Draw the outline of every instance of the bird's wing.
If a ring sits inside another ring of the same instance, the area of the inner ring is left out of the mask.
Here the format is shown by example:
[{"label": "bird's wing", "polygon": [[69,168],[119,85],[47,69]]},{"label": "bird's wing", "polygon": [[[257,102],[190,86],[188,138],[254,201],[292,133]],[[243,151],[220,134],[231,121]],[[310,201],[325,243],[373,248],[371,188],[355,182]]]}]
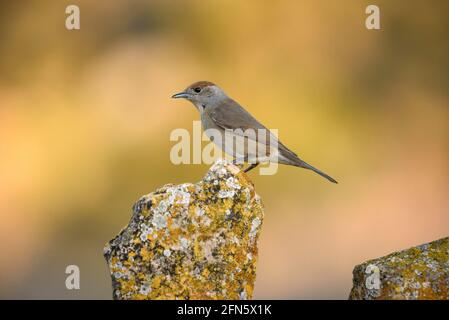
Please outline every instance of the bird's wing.
[{"label": "bird's wing", "polygon": [[[209,111],[208,115],[216,125],[224,130],[233,130],[238,135],[254,140],[252,135],[245,133],[246,130],[251,129],[256,129],[254,130],[262,129],[266,130],[266,140],[268,145],[270,140],[277,138],[263,125],[260,123],[250,114],[236,102],[231,99],[227,99]],[[259,134],[256,130],[255,135]]]},{"label": "bird's wing", "polygon": [[[296,154],[288,148],[271,133],[265,126],[258,122],[255,118],[236,102],[231,99],[227,99],[210,111],[209,116],[216,125],[225,130],[228,129],[235,130],[240,128],[243,132],[248,129],[265,129],[267,134],[265,139],[267,146],[269,145],[273,146],[276,144],[281,155],[288,159],[293,163],[298,163],[303,161]],[[247,134],[236,131],[236,134],[247,137],[253,141],[252,137],[247,135]]]}]

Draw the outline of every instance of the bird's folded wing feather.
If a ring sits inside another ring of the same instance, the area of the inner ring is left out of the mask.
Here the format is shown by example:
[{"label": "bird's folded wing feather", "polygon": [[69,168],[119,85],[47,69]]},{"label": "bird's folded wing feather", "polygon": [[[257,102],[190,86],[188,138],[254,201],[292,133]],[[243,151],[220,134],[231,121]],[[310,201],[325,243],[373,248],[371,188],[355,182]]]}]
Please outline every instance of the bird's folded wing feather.
[{"label": "bird's folded wing feather", "polygon": [[275,136],[264,126],[260,123],[250,114],[244,109],[236,102],[231,99],[227,99],[219,105],[209,112],[209,116],[216,125],[224,130],[236,130],[235,134],[245,137],[249,139],[254,140],[255,137],[249,133],[245,133],[246,130],[251,129],[256,130],[255,134],[258,134],[257,130],[262,129],[266,130],[267,136],[266,142],[270,140],[268,138],[275,139]]},{"label": "bird's folded wing feather", "polygon": [[254,140],[252,136],[245,134],[245,130],[250,129],[265,129],[267,133],[266,140],[267,145],[271,144],[272,146],[276,140],[279,151],[286,156],[294,160],[298,159],[297,155],[289,149],[276,138],[265,126],[260,123],[250,114],[236,102],[231,99],[227,99],[219,105],[209,112],[209,116],[215,124],[224,130],[228,129],[233,130],[240,129],[244,132],[235,131],[236,134],[246,137],[249,139]]}]

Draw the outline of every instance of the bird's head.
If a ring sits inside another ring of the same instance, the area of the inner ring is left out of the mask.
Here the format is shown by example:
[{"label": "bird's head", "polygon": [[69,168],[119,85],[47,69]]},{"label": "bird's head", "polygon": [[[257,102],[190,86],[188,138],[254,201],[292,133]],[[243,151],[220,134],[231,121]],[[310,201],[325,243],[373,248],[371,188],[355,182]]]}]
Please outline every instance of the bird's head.
[{"label": "bird's head", "polygon": [[214,105],[227,97],[223,90],[213,83],[206,81],[200,81],[194,83],[188,87],[183,91],[172,96],[172,98],[183,98],[188,100],[192,102],[197,108],[200,112],[208,106]]}]

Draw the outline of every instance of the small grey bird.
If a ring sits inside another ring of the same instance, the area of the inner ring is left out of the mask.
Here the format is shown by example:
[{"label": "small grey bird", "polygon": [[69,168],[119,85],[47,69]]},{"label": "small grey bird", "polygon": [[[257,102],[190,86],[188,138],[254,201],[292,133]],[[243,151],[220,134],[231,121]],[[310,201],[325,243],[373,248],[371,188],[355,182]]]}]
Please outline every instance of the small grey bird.
[{"label": "small grey bird", "polygon": [[[322,176],[332,182],[337,184],[337,181],[325,173],[310,165],[302,160],[293,152],[284,145],[264,126],[235,101],[226,95],[224,91],[216,85],[207,81],[199,81],[189,86],[183,91],[172,96],[172,98],[183,98],[188,100],[193,103],[200,113],[201,117],[202,126],[209,138],[213,138],[213,142],[224,151],[239,160],[248,162],[251,165],[244,171],[247,172],[256,167],[259,163],[268,162],[276,162],[282,164],[290,165],[311,170]],[[211,137],[208,133],[212,129],[216,129],[223,138],[227,132],[236,137],[243,138],[246,144],[246,148],[236,151],[234,145],[230,143],[225,139],[216,139],[216,136]],[[266,135],[260,135],[248,134],[249,130],[266,132]],[[266,150],[265,156],[261,156],[260,149]]]}]

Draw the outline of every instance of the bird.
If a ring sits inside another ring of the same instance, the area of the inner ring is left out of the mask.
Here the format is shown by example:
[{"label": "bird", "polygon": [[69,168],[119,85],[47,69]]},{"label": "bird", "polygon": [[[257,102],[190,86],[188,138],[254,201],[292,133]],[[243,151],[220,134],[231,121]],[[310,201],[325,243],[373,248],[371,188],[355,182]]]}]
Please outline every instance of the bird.
[{"label": "bird", "polygon": [[[202,127],[208,137],[221,149],[235,158],[233,162],[246,162],[250,164],[243,172],[248,172],[256,167],[261,163],[272,162],[298,167],[310,170],[325,178],[331,182],[338,183],[335,179],[299,158],[297,154],[292,151],[279,141],[272,133],[237,102],[228,96],[220,87],[213,83],[208,81],[198,81],[187,87],[184,91],[174,94],[172,98],[177,99],[181,98],[190,101],[200,113]],[[236,144],[231,144],[229,140],[217,138],[216,134],[207,133],[214,131],[220,133],[223,138],[227,133],[233,138],[239,138],[244,141],[246,147],[236,150]],[[260,150],[266,150],[265,154],[261,156]],[[255,131],[262,132],[264,134],[254,134]]]}]

